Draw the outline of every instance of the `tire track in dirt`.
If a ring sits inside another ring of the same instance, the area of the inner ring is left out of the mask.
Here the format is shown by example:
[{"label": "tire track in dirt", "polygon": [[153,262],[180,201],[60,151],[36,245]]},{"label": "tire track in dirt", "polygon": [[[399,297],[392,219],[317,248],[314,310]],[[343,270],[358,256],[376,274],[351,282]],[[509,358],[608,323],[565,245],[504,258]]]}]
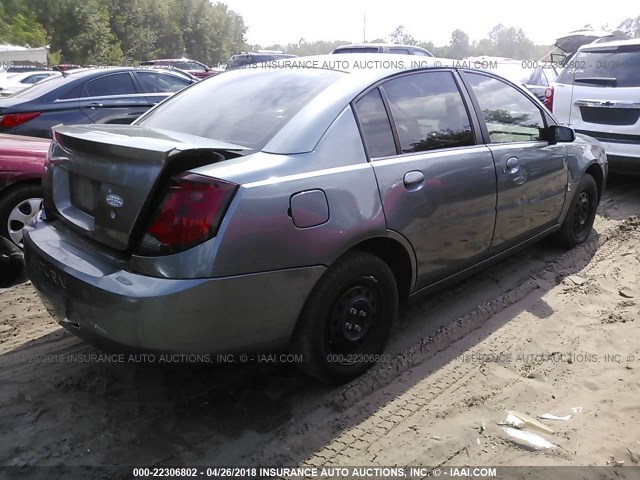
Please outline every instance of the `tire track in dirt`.
[{"label": "tire track in dirt", "polygon": [[[328,400],[332,415],[320,422],[309,419],[304,428],[296,435],[295,426],[280,433],[281,446],[292,453],[284,456],[281,448],[247,458],[249,464],[291,464],[304,451],[305,441],[304,436],[309,434],[320,435],[326,440],[326,446],[299,464],[303,466],[369,465],[373,462],[378,465],[397,465],[393,458],[385,458],[381,454],[370,455],[372,444],[417,415],[425,416],[430,410],[449,404],[456,390],[470,391],[469,383],[480,374],[483,366],[476,363],[454,362],[457,353],[456,343],[478,329],[501,312],[517,305],[538,289],[549,290],[565,281],[566,277],[579,271],[585,276],[601,262],[617,250],[629,232],[636,233],[640,224],[636,216],[601,232],[595,238],[559,257],[549,265],[530,276],[528,280],[437,331],[434,335],[422,340],[396,358],[389,364],[377,367],[352,383]],[[517,323],[500,325],[500,337],[483,345],[486,352],[499,353],[506,343],[518,344],[523,341]],[[417,393],[415,388],[408,389],[404,377],[412,369],[421,369],[422,374],[429,377],[429,385]],[[471,402],[484,402],[500,391],[521,381],[523,377],[513,371],[500,386],[495,386],[488,396],[468,399]],[[448,362],[448,369],[432,369],[427,364],[438,355],[443,357],[439,365]],[[394,445],[394,450],[414,447],[414,437],[408,442]],[[382,405],[378,409],[361,408],[374,403],[369,399],[375,396]],[[445,457],[449,460],[454,459],[462,452],[468,452],[469,445]],[[507,447],[508,443],[495,439],[492,448]],[[530,376],[535,375],[534,366],[523,372]]]}]

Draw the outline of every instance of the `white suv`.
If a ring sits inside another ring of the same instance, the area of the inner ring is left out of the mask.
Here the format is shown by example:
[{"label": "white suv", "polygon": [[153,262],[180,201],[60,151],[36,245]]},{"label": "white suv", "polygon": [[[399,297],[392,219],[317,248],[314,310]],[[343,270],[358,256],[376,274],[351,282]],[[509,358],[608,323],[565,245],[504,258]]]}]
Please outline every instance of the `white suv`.
[{"label": "white suv", "polygon": [[578,132],[594,137],[603,143],[612,171],[640,173],[640,39],[590,44],[580,47],[575,55],[568,63],[555,82],[547,90],[544,102],[561,124],[572,127]]}]

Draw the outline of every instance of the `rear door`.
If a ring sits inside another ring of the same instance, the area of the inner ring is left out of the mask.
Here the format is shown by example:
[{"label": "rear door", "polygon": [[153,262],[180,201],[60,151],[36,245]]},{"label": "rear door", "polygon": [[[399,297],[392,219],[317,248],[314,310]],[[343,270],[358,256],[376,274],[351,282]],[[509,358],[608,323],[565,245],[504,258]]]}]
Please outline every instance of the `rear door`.
[{"label": "rear door", "polygon": [[84,84],[82,97],[79,101],[80,110],[94,123],[105,124],[129,124],[148,109],[150,104],[145,95],[138,91],[131,72],[119,72],[101,76],[90,80]]},{"label": "rear door", "polygon": [[468,113],[468,104],[459,90],[457,78],[453,72],[444,70],[403,75],[387,81],[358,100],[355,105],[368,153],[377,178],[388,228],[402,234],[412,244],[417,260],[417,287],[422,287],[464,269],[485,255],[490,245],[495,222],[496,184],[494,165],[491,153],[486,146],[478,144],[474,123]]},{"label": "rear door", "polygon": [[616,44],[612,47],[606,44],[590,46],[579,51],[558,79],[558,84],[555,88],[556,92],[562,92],[562,97],[554,93],[554,111],[562,109],[567,120],[564,122],[579,132],[592,136],[602,141],[608,156],[640,157],[640,44]]},{"label": "rear door", "polygon": [[563,208],[568,182],[568,174],[565,144],[550,145],[546,138],[546,118],[539,103],[502,80],[486,74],[474,72],[464,72],[465,76],[474,94],[486,125],[488,146],[494,158],[498,192],[496,225],[492,245],[495,250],[504,249],[540,232],[556,223]]}]

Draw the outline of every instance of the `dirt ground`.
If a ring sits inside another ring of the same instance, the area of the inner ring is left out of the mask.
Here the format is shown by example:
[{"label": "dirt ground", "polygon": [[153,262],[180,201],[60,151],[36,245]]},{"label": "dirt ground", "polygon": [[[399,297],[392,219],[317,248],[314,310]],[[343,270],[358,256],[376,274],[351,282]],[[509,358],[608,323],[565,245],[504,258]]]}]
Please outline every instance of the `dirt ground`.
[{"label": "dirt ground", "polygon": [[[592,238],[584,245],[566,253],[544,242],[448,289],[414,302],[402,312],[399,328],[390,342],[391,359],[349,385],[337,388],[322,385],[298,373],[292,365],[273,363],[206,367],[162,366],[116,361],[59,328],[47,315],[32,287],[26,283],[0,292],[0,466],[105,465],[431,465],[607,465],[614,461],[635,466],[640,460],[640,282],[640,187],[635,179],[613,179],[602,202]],[[550,448],[537,448],[511,437],[500,424],[506,421],[508,410],[536,417],[541,414],[572,415],[568,420],[541,420],[553,433],[526,428],[554,445]]]}]

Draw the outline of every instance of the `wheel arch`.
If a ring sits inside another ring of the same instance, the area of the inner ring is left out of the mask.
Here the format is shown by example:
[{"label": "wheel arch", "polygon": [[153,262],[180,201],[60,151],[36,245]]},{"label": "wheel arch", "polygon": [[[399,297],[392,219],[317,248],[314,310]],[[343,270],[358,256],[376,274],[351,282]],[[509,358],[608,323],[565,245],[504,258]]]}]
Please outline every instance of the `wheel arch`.
[{"label": "wheel arch", "polygon": [[598,201],[601,200],[604,188],[604,173],[601,166],[597,163],[593,163],[585,170],[585,174],[591,175],[594,179],[596,183],[598,194]]},{"label": "wheel arch", "polygon": [[415,287],[416,271],[416,261],[413,249],[408,241],[401,235],[393,231],[388,231],[386,236],[381,236],[369,238],[361,241],[352,246],[341,255],[340,258],[354,251],[364,251],[372,254],[378,257],[388,265],[395,277],[398,290],[399,299],[401,303],[405,302]]}]

